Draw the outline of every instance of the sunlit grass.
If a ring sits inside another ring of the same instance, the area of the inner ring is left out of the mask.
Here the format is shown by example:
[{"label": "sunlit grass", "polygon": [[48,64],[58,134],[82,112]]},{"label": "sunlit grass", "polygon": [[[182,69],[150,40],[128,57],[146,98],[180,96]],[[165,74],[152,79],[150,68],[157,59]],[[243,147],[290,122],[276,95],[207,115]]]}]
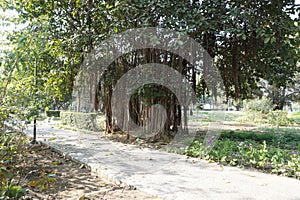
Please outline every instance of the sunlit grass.
[{"label": "sunlit grass", "polygon": [[291,114],[290,112],[290,116],[296,123],[300,124],[300,112],[292,112]]}]

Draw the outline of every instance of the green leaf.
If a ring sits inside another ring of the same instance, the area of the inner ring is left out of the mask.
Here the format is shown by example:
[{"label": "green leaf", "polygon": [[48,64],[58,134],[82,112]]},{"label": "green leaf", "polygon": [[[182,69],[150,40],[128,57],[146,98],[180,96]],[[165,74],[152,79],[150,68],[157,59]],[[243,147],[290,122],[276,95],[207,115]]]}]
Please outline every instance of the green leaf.
[{"label": "green leaf", "polygon": [[268,37],[264,39],[264,43],[267,44],[270,40],[270,38]]},{"label": "green leaf", "polygon": [[10,195],[8,196],[15,198],[20,198],[25,195],[26,191],[26,189],[21,187],[22,186],[12,186],[10,190]]},{"label": "green leaf", "polygon": [[38,179],[30,181],[29,181],[27,185],[31,187],[37,188],[37,186],[42,182]]}]

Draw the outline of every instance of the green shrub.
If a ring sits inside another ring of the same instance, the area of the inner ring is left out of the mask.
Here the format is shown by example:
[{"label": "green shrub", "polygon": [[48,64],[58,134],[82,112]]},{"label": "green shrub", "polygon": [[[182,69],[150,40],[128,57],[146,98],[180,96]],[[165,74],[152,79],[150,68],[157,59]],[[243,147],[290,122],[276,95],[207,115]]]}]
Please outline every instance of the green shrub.
[{"label": "green shrub", "polygon": [[275,110],[277,111],[272,111],[268,113],[268,115],[269,123],[273,125],[278,127],[281,126],[287,126],[293,124],[293,120],[288,118],[288,113],[285,111],[279,110]]},{"label": "green shrub", "polygon": [[79,129],[87,130],[92,131],[97,131],[99,130],[99,126],[97,124],[96,120],[97,114],[95,113],[85,113],[77,112],[61,111],[60,115],[61,117],[61,122],[64,126],[65,125]]},{"label": "green shrub", "polygon": [[46,116],[49,117],[60,117],[60,111],[58,110],[47,110],[49,111],[44,111],[46,112]]},{"label": "green shrub", "polygon": [[244,114],[246,115],[241,119],[238,121],[245,122],[256,123],[261,124],[268,123],[268,117],[267,115],[260,112],[252,111],[248,111]]},{"label": "green shrub", "polygon": [[273,106],[271,100],[265,97],[262,97],[260,100],[259,98],[248,100],[244,100],[243,103],[243,108],[245,112],[245,116],[242,118],[241,118],[237,120],[243,122],[262,123],[268,123],[268,114],[271,110],[272,112]]},{"label": "green shrub", "polygon": [[273,111],[273,105],[271,100],[263,96],[261,99],[257,98],[249,100],[245,100],[243,101],[243,105],[244,111],[249,112],[256,112],[264,114],[268,114],[272,109]]},{"label": "green shrub", "polygon": [[270,99],[269,99],[265,97],[260,98],[262,99],[255,98],[257,99],[249,100],[245,100],[243,103],[245,114],[245,116],[241,119],[238,120],[245,122],[260,123],[266,123],[271,124],[278,127],[281,126],[287,126],[293,124],[293,120],[288,118],[288,113],[285,111],[279,110],[273,111],[273,105]]},{"label": "green shrub", "polygon": [[15,180],[19,179],[20,171],[16,166],[20,164],[20,163],[24,164],[25,160],[25,144],[27,141],[25,137],[21,133],[15,132],[4,132],[0,130],[0,198],[7,199],[19,199],[25,195],[25,189],[18,185],[19,183]]}]

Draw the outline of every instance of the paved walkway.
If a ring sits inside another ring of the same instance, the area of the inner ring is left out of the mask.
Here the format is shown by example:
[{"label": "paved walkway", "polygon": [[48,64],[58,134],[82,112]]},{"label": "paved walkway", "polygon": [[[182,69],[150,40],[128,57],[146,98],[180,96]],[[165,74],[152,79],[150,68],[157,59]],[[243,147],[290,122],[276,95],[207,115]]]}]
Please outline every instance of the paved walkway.
[{"label": "paved walkway", "polygon": [[[46,123],[38,124],[37,133],[37,140],[43,142],[72,157],[90,166],[93,171],[97,171],[101,175],[118,182],[122,182],[136,187],[141,190],[151,194],[159,196],[165,199],[186,199],[190,200],[195,199],[292,199],[300,199],[300,181],[295,179],[246,170],[239,169],[234,167],[221,167],[216,164],[196,159],[189,159],[184,156],[170,153],[113,142],[99,135],[60,129],[52,126]],[[32,136],[32,128],[26,132]]]}]

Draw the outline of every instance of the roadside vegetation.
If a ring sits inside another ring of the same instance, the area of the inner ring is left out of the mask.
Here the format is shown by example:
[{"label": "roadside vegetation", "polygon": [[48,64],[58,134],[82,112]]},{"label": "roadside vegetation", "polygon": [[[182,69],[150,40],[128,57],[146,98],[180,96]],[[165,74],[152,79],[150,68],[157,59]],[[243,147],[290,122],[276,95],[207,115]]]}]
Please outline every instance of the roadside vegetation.
[{"label": "roadside vegetation", "polygon": [[[259,124],[260,128],[247,131],[237,131],[226,130],[222,131],[218,137],[218,141],[214,141],[214,138],[208,138],[200,137],[194,140],[192,144],[184,152],[188,156],[203,158],[212,162],[217,162],[223,165],[229,165],[244,168],[249,168],[261,170],[265,172],[292,177],[300,179],[300,126],[299,122],[300,116],[300,112],[292,112],[288,115],[288,111],[273,111],[273,106],[270,100],[266,98],[250,100],[244,102],[244,111],[239,114],[231,114],[229,111],[227,119],[234,122],[240,122],[248,124]],[[206,152],[206,145],[215,145],[210,152]],[[213,115],[206,112],[208,118]]]},{"label": "roadside vegetation", "polygon": [[204,138],[199,138],[195,140],[190,147],[186,149],[185,154],[188,156],[197,157],[209,160],[209,162],[218,162],[222,165],[229,165],[244,168],[249,168],[258,169],[270,173],[286,176],[294,177],[300,180],[300,137],[299,130],[287,129],[269,129],[262,133],[250,132],[243,132],[223,131],[215,145],[211,151],[207,153],[203,142],[213,145],[212,139],[210,140],[204,140]]},{"label": "roadside vegetation", "polygon": [[26,159],[24,156],[24,147],[26,140],[20,133],[6,133],[0,130],[0,197],[8,198],[19,198],[25,194],[25,189],[20,186],[20,179],[24,174],[24,165],[26,165]]}]

